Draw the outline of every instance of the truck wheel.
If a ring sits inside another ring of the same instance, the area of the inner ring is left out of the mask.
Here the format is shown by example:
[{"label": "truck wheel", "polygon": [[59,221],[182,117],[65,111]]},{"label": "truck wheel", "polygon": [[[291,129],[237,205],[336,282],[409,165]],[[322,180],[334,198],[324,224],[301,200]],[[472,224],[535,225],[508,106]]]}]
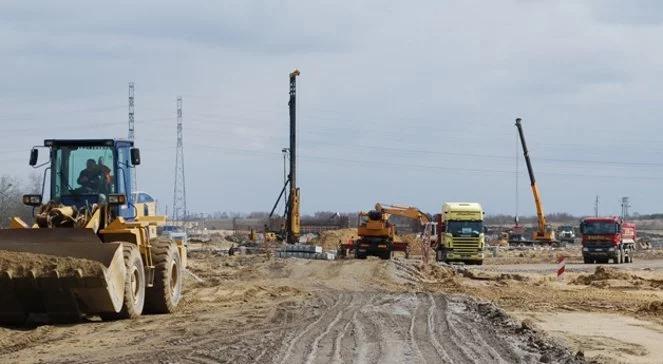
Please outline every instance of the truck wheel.
[{"label": "truck wheel", "polygon": [[160,240],[152,244],[152,250],[153,262],[155,266],[154,286],[147,288],[146,295],[146,302],[145,307],[147,312],[154,313],[170,313],[174,312],[182,296],[182,290],[183,272],[180,253],[175,242]]},{"label": "truck wheel", "polygon": [[365,253],[362,253],[357,250],[355,252],[355,258],[358,259],[366,259],[367,257]]},{"label": "truck wheel", "polygon": [[126,271],[124,283],[124,295],[123,304],[120,312],[116,313],[103,313],[99,316],[105,321],[131,318],[132,319],[137,318],[142,314],[145,302],[145,274],[143,262],[137,246],[127,242],[122,242],[123,255]]},{"label": "truck wheel", "polygon": [[592,262],[592,260],[591,259],[587,257],[583,257],[583,260],[584,264],[591,264]]}]

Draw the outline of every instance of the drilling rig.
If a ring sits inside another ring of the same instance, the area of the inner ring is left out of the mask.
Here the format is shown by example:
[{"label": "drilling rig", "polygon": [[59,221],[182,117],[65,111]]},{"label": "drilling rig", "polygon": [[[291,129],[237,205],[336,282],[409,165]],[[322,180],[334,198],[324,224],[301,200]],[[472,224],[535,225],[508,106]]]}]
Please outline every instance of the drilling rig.
[{"label": "drilling rig", "polygon": [[[296,174],[297,161],[296,154],[296,79],[300,74],[300,70],[296,69],[289,74],[289,119],[290,123],[289,144],[289,172],[282,189],[270,213],[269,218],[270,222],[282,197],[286,203],[284,215],[285,223],[281,226],[280,231],[276,232],[276,236],[287,243],[291,244],[298,243],[301,229],[300,218],[300,189],[297,187]],[[266,226],[265,231],[265,236],[275,231],[268,231],[272,226]]]}]

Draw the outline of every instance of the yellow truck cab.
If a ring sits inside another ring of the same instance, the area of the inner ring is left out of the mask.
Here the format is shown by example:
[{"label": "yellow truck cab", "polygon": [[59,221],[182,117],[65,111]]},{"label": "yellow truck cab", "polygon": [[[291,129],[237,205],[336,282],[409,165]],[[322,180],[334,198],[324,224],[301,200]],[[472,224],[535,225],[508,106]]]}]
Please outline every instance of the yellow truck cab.
[{"label": "yellow truck cab", "polygon": [[436,261],[450,262],[454,261],[469,264],[482,264],[484,257],[485,238],[483,222],[485,213],[479,203],[463,202],[448,202],[443,205],[441,214],[436,215],[437,227]]}]

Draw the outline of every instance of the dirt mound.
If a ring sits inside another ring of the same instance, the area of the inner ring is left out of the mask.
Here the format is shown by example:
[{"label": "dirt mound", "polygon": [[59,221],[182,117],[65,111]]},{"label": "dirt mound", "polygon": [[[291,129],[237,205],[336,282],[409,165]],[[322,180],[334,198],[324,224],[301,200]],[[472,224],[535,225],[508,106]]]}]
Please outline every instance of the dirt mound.
[{"label": "dirt mound", "polygon": [[30,253],[8,251],[0,250],[0,272],[7,271],[14,277],[26,277],[33,274],[37,277],[51,275],[55,270],[61,275],[73,275],[77,269],[84,276],[94,276],[103,274],[104,266],[99,262],[86,259]]},{"label": "dirt mound", "polygon": [[[415,256],[421,256],[422,254],[422,246],[421,241],[417,238],[417,234],[406,234],[408,235],[401,236],[400,239],[404,242],[408,243],[408,245],[410,249],[410,255]],[[434,251],[433,253],[432,250],[428,253],[432,256],[434,256]]]},{"label": "dirt mound", "polygon": [[655,301],[640,305],[637,311],[639,313],[650,314],[658,316],[663,316],[663,301]]},{"label": "dirt mound", "polygon": [[594,273],[587,275],[580,275],[571,282],[572,284],[581,285],[590,285],[600,287],[604,287],[609,285],[613,285],[617,282],[625,283],[639,286],[643,284],[646,280],[638,276],[609,267],[601,266],[597,266]]},{"label": "dirt mound", "polygon": [[321,232],[319,236],[315,238],[310,241],[311,244],[316,245],[322,246],[323,250],[328,251],[335,251],[337,248],[340,242],[347,243],[348,241],[357,237],[357,229],[351,228],[346,229],[330,230]]},{"label": "dirt mound", "polygon": [[464,277],[469,278],[474,280],[493,281],[508,281],[510,280],[522,282],[525,281],[529,281],[529,278],[525,276],[517,274],[507,273],[496,274],[492,273],[467,269],[459,269],[459,273]]}]

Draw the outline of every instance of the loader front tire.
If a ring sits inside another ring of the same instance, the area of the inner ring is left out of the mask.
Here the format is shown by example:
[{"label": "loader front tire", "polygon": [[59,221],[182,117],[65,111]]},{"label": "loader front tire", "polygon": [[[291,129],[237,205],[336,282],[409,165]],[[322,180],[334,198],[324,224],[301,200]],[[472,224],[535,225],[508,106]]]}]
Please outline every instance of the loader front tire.
[{"label": "loader front tire", "polygon": [[155,274],[153,287],[148,288],[146,294],[146,311],[150,313],[162,314],[174,312],[182,296],[183,271],[181,256],[175,242],[166,240],[160,240],[152,243],[152,250],[153,262],[155,266]]},{"label": "loader front tire", "polygon": [[105,321],[123,319],[133,319],[138,318],[142,314],[145,303],[145,289],[146,285],[144,265],[138,247],[132,243],[122,242],[123,255],[126,271],[124,286],[124,298],[122,307],[120,312],[116,313],[104,313],[99,316]]}]

